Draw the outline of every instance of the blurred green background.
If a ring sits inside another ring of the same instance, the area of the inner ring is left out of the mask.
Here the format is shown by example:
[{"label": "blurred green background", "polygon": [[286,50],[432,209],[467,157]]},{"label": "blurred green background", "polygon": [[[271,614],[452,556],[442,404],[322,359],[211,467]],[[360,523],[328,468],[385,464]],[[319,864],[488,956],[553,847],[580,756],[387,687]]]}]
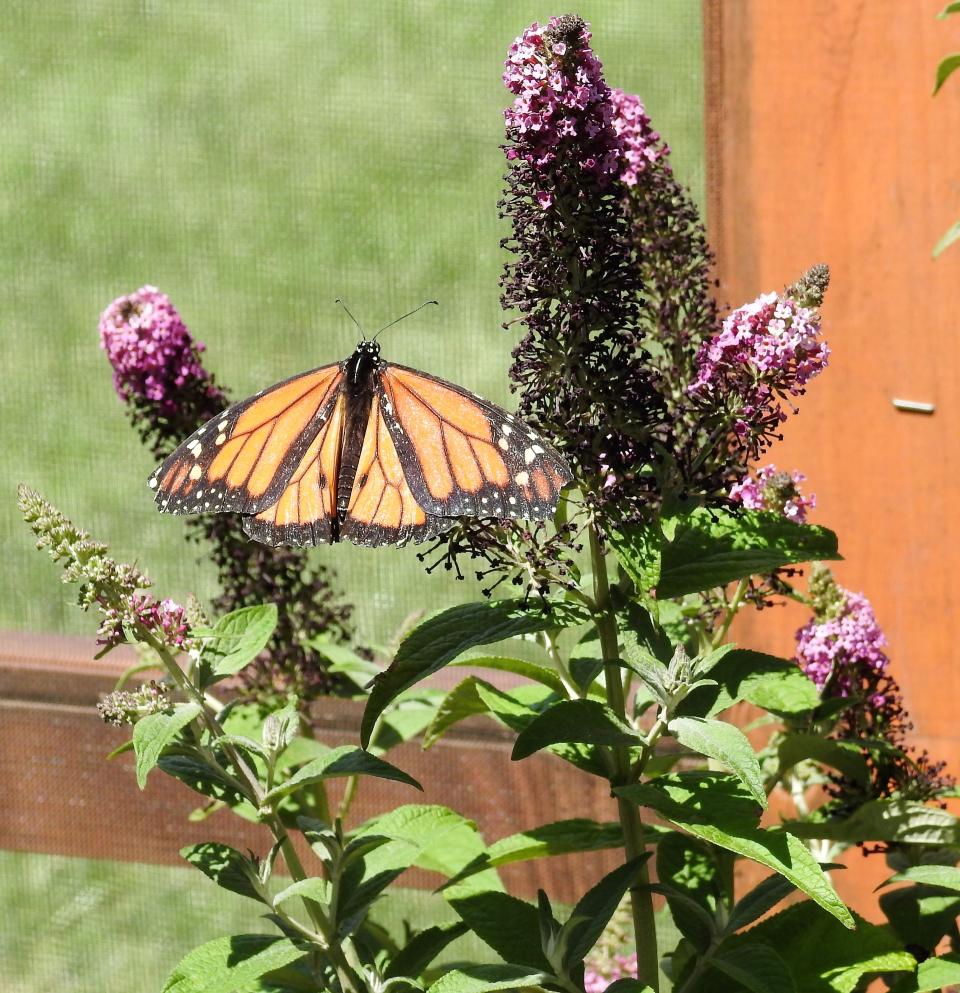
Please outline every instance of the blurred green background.
[{"label": "blurred green background", "polygon": [[[468,4],[447,0],[163,3],[159,0],[6,0],[0,42],[2,152],[0,156],[0,303],[3,455],[0,465],[0,541],[9,552],[0,580],[0,628],[92,632],[17,518],[13,491],[20,480],[39,489],[122,558],[141,562],[164,595],[209,594],[213,572],[182,542],[183,520],[156,514],[145,481],[153,463],[128,424],[97,340],[98,314],[114,297],[151,282],[169,294],[195,336],[207,343],[206,363],[236,399],[303,369],[347,356],[356,341],[355,329],[332,301],[341,295],[367,326],[377,327],[432,296],[442,303],[393,329],[383,340],[386,357],[453,379],[499,402],[510,404],[506,373],[515,336],[501,330],[497,282],[503,259],[498,244],[506,229],[495,209],[503,175],[501,65],[509,43],[531,20],[566,11],[526,2]],[[584,0],[578,11],[590,21],[609,82],[640,94],[670,144],[677,173],[703,200],[701,0]],[[443,606],[475,592],[444,573],[426,579],[412,549],[371,551],[345,545],[313,552],[338,571],[340,585],[357,604],[361,637],[380,642],[412,610]]]}]

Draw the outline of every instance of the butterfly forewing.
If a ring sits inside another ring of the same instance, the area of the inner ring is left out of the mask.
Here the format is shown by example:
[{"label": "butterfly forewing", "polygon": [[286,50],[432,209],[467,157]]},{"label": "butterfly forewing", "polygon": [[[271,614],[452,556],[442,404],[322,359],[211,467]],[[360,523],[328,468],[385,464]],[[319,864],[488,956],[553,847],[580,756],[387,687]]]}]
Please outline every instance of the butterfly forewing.
[{"label": "butterfly forewing", "polygon": [[532,519],[545,519],[553,514],[561,488],[573,478],[563,458],[530,427],[497,406],[453,384],[403,366],[385,363],[379,376],[383,414],[412,495],[428,514],[445,517],[474,516]]},{"label": "butterfly forewing", "polygon": [[177,448],[150,477],[150,486],[156,490],[156,502],[161,510],[172,513],[220,512],[227,511],[255,514],[278,501],[305,454],[332,413],[342,377],[341,364],[333,364],[296,376],[233,406],[206,423]]}]

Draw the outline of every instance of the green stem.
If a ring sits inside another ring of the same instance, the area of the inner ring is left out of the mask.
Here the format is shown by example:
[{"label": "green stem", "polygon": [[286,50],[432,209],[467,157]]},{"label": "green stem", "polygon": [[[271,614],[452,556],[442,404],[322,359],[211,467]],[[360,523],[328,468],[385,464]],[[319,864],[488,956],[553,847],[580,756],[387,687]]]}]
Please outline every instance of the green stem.
[{"label": "green stem", "polygon": [[[186,695],[201,706],[201,717],[212,738],[222,738],[224,734],[205,698],[204,693],[186,677],[172,653],[146,629],[139,629],[138,636],[156,651],[168,673]],[[317,902],[305,897],[304,904],[317,931],[323,937],[324,945],[323,950],[330,958],[336,968],[344,989],[356,993],[364,993],[364,983],[347,961],[334,933],[332,925]],[[279,844],[292,878],[297,882],[306,879],[307,875],[286,829],[275,811],[265,817],[265,821]],[[223,742],[222,748],[241,779],[249,798],[260,808],[265,794],[259,779],[232,744]]]},{"label": "green stem", "polygon": [[726,609],[725,619],[712,638],[711,648],[717,648],[723,644],[730,627],[749,589],[749,579],[744,578],[740,581],[729,604]]},{"label": "green stem", "polygon": [[337,817],[341,822],[345,822],[357,792],[359,785],[359,776],[352,776],[348,778],[345,788],[343,796],[339,805]]},{"label": "green stem", "polygon": [[[591,524],[589,534],[593,573],[595,610],[594,615],[603,654],[606,689],[609,706],[621,720],[626,721],[626,705],[619,662],[619,648],[615,616],[610,599],[609,584],[605,558],[595,526]],[[659,993],[659,962],[652,895],[649,889],[649,873],[645,863],[638,872],[636,881],[630,891],[631,907],[637,953],[638,981]],[[638,807],[625,799],[617,798],[618,813],[624,837],[625,852],[628,860],[646,853],[643,825]],[[626,746],[613,746],[610,750],[614,766],[613,785],[626,785],[631,779],[630,753]]]}]

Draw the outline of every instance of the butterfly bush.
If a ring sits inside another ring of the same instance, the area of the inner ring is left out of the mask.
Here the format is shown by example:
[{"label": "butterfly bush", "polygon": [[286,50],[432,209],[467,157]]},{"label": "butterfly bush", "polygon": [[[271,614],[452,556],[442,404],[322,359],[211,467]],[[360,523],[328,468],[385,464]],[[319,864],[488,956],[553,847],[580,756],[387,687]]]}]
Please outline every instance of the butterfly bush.
[{"label": "butterfly bush", "polygon": [[730,499],[749,510],[765,510],[775,512],[796,523],[806,523],[808,511],[816,507],[815,493],[807,496],[802,493],[801,485],[807,477],[795,470],[791,472],[778,471],[773,464],[762,467],[754,476],[745,478],[731,487],[729,493]]},{"label": "butterfly bush", "polygon": [[[306,643],[322,633],[340,642],[351,638],[351,608],[334,589],[332,573],[326,567],[311,564],[304,549],[265,546],[244,536],[239,519],[232,515],[206,515],[184,519],[187,540],[203,545],[217,568],[221,592],[213,604],[218,613],[265,602],[276,603],[281,614],[274,637],[259,660],[242,672],[241,678],[250,692],[263,698],[293,692],[305,700],[335,688],[336,684],[321,656]],[[187,436],[230,404],[227,395],[199,360],[205,346],[195,340],[169,298],[154,287],[145,286],[110,303],[100,318],[100,340],[114,370],[114,385],[143,441],[160,462]],[[140,606],[144,612],[163,611],[161,606],[145,602]]]},{"label": "butterfly bush", "polygon": [[[890,672],[887,641],[868,598],[839,586],[828,568],[819,563],[813,565],[807,594],[814,616],[796,632],[795,660],[818,688],[824,698],[849,700],[830,735],[841,740],[863,741],[871,779],[864,785],[837,774],[830,776],[831,814],[842,816],[851,813],[866,800],[895,796],[918,800],[934,799],[953,786],[954,780],[944,773],[945,762],[934,762],[925,751],[917,752],[907,745],[907,736],[913,728],[898,683]],[[887,742],[888,749],[876,749],[875,742]]]}]

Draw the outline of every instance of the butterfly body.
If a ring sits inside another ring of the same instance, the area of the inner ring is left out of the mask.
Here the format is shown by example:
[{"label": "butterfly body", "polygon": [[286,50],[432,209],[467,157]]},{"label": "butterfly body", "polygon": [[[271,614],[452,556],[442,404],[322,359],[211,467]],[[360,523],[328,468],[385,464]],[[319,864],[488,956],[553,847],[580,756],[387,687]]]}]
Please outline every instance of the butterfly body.
[{"label": "butterfly body", "polygon": [[572,478],[565,461],[534,430],[507,412],[460,387],[425,373],[381,360],[377,342],[363,340],[348,359],[295,376],[230,407],[186,439],[149,478],[161,511],[176,513],[240,512],[247,535],[268,544],[312,545],[347,540],[367,546],[423,541],[448,529],[462,516],[544,519],[553,514],[561,488]]}]

